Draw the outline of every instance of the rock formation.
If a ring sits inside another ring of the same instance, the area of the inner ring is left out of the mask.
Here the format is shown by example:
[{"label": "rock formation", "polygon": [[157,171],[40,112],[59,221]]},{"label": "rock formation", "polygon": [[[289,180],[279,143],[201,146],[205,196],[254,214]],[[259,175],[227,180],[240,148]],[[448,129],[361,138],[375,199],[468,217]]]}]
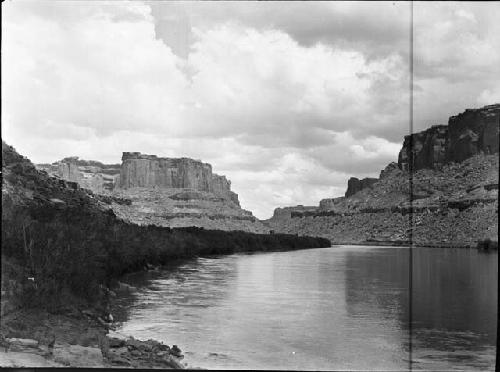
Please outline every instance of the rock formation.
[{"label": "rock formation", "polygon": [[268,229],[248,211],[241,208],[238,199],[238,195],[231,190],[231,182],[224,176],[213,174],[211,164],[188,158],[165,158],[133,152],[123,152],[119,181],[113,192],[114,197],[130,200],[130,204],[122,203],[112,203],[112,207],[115,213],[123,219],[141,225],[151,224],[169,227],[180,227],[195,226],[209,229],[232,230],[267,233]]},{"label": "rock formation", "polygon": [[359,180],[359,179],[355,177],[351,177],[348,181],[348,187],[345,193],[346,198],[351,196],[365,188],[370,187],[376,182],[379,180],[376,178],[366,178]]},{"label": "rock formation", "polygon": [[68,157],[51,164],[37,164],[36,167],[40,170],[44,170],[50,175],[64,180],[78,183],[80,187],[88,189],[95,193],[101,194],[112,191],[116,186],[119,178],[120,168],[120,164],[105,164],[95,161],[82,160],[77,157]]},{"label": "rock formation", "polygon": [[154,155],[147,155],[136,152],[124,152],[122,158],[122,163],[119,183],[119,187],[123,189],[138,187],[153,188],[151,187],[190,189],[228,196],[233,202],[239,205],[238,196],[230,190],[231,183],[227,180],[225,176],[220,176],[212,173],[212,168],[210,164],[188,158],[161,158]]},{"label": "rock formation", "polygon": [[[288,206],[289,214],[284,214],[282,208],[277,208],[272,218],[264,222],[274,231],[327,237],[334,243],[362,243],[371,242],[405,244],[411,240],[416,245],[461,246],[476,246],[478,241],[486,238],[497,239],[498,227],[498,137],[500,105],[496,104],[475,110],[467,110],[462,114],[450,118],[448,126],[435,126],[405,138],[397,163],[390,163],[380,174],[379,179],[372,179],[363,185],[361,180],[350,178],[346,196],[321,200],[318,207],[305,209]],[[410,189],[410,169],[412,184]]]},{"label": "rock formation", "polygon": [[405,137],[403,147],[399,153],[398,164],[400,168],[405,170],[431,168],[435,169],[451,162],[460,162],[479,153],[488,154],[498,153],[499,149],[498,134],[499,136],[500,104],[494,104],[478,109],[469,109],[459,115],[450,117],[448,125],[436,125],[424,131],[410,135]]},{"label": "rock formation", "polygon": [[122,164],[104,164],[100,162],[83,160],[76,157],[68,157],[52,164],[38,164],[37,168],[65,181],[69,181],[74,187],[79,187],[92,191],[122,219],[140,225],[156,225],[168,227],[182,227],[195,226],[209,229],[232,230],[241,230],[251,232],[268,233],[268,229],[248,211],[240,207],[238,195],[231,190],[231,183],[225,176],[214,174],[210,164],[188,158],[165,158],[133,152],[123,152]]},{"label": "rock formation", "polygon": [[278,219],[284,219],[291,218],[292,214],[296,213],[300,213],[314,211],[318,208],[315,206],[309,206],[297,205],[299,206],[283,207],[274,209],[274,213],[273,218]]},{"label": "rock formation", "polygon": [[112,202],[111,206],[116,215],[124,220],[141,225],[155,225],[169,227],[181,227],[196,226],[208,229],[227,230],[239,230],[251,232],[268,233],[269,229],[253,216],[251,212],[243,209],[238,205],[228,199],[216,194],[202,191],[195,191],[191,189],[165,188],[132,188],[128,189],[117,189],[113,192],[114,196],[121,200],[130,200],[129,204]]}]

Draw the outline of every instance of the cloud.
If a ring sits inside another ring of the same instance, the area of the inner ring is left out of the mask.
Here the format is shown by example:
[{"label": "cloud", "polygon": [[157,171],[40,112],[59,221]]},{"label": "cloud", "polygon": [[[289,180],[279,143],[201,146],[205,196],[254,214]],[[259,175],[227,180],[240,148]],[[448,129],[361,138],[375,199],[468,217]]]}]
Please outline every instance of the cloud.
[{"label": "cloud", "polygon": [[492,89],[493,90],[487,89],[486,89],[482,91],[477,99],[477,103],[480,105],[488,105],[492,103],[496,103],[500,102],[500,88],[498,85],[497,87]]},{"label": "cloud", "polygon": [[[147,15],[147,8],[125,2],[117,16],[111,11],[118,8],[111,3],[111,9],[102,5],[75,5],[75,11],[85,8],[85,17],[73,17],[75,21],[69,24],[41,16],[36,8],[30,13],[22,8],[6,7],[3,62],[5,74],[3,83],[6,93],[4,100],[5,107],[14,117],[16,129],[28,135],[39,135],[27,129],[36,126],[40,132],[55,125],[90,128],[100,135],[112,135],[116,130],[135,129],[140,125],[142,132],[164,130],[168,123],[166,119],[178,115],[177,101],[170,99],[185,88],[185,76],[176,67],[177,57],[160,41],[155,40],[151,17]],[[124,14],[136,15],[128,18]]]},{"label": "cloud", "polygon": [[415,80],[420,88],[415,91],[415,130],[421,130],[433,124],[446,124],[449,116],[457,114],[465,109],[500,102],[497,92],[500,81],[500,27],[497,21],[500,13],[500,3],[445,2],[425,3],[415,2],[415,32],[414,58],[415,68]]},{"label": "cloud", "polygon": [[424,78],[429,77],[440,77],[452,82],[468,80],[484,79],[489,76],[491,81],[492,74],[499,71],[500,59],[500,51],[497,46],[500,39],[499,33],[500,27],[495,20],[500,12],[500,4],[470,3],[441,3],[415,4],[415,31],[416,76]]},{"label": "cloud", "polygon": [[[229,20],[246,27],[262,30],[281,30],[289,35],[302,46],[309,47],[319,43],[360,51],[371,57],[385,55],[395,51],[408,52],[409,30],[409,4],[398,2],[339,2],[241,2],[153,2],[148,2],[151,6],[157,27],[163,24],[172,25],[172,14],[181,14],[185,23],[188,18],[191,24],[196,23],[201,30],[209,30]],[[158,30],[159,37],[165,40],[167,44],[172,42],[172,32],[185,32],[176,22],[176,27],[173,31],[167,27]]]},{"label": "cloud", "polygon": [[408,95],[405,90],[409,85],[401,83],[407,75],[404,64],[398,55],[392,54],[384,58],[368,62],[363,54],[332,47],[319,43],[310,47],[302,46],[284,32],[275,30],[261,31],[227,23],[210,31],[197,33],[197,40],[189,57],[188,62],[194,72],[191,88],[196,101],[201,103],[199,109],[191,111],[194,117],[184,121],[184,129],[192,131],[187,122],[197,126],[200,119],[206,124],[195,133],[206,135],[213,131],[233,135],[240,135],[246,143],[256,142],[262,145],[263,141],[269,146],[280,146],[284,145],[305,146],[323,142],[322,131],[352,129],[356,135],[382,134],[392,138],[400,138],[405,132],[405,127],[401,127],[401,118],[406,118]]},{"label": "cloud", "polygon": [[[348,177],[376,176],[387,163],[396,160],[403,136],[409,131],[409,3],[319,2],[114,2],[46,2],[24,1],[4,3],[2,66],[2,137],[36,162],[51,162],[70,155],[113,163],[120,161],[122,151],[137,151],[171,157],[188,156],[212,163],[216,173],[227,175],[244,206],[260,217],[269,217],[275,206],[318,203],[321,198],[343,195]],[[498,101],[499,29],[495,21],[499,5],[482,6],[466,3],[439,4],[415,3],[415,129],[423,129],[467,108]]]}]

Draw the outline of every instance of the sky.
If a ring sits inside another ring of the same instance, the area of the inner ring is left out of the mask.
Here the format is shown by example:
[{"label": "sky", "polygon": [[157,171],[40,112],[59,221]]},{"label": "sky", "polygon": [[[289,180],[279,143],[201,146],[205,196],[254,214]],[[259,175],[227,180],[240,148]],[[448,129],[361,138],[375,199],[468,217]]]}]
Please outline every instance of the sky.
[{"label": "sky", "polygon": [[68,156],[119,164],[123,151],[134,151],[168,157],[191,157],[212,164],[214,172],[227,176],[243,207],[261,218],[269,218],[276,207],[319,204],[320,199],[343,196],[349,177],[376,177],[389,162],[396,161],[404,136],[410,132],[410,61],[413,61],[414,131],[447,122],[448,117],[472,108],[500,102],[500,2],[417,2],[413,4],[413,55],[410,51],[410,2],[184,2],[6,0],[2,5],[2,139],[36,163],[53,162]]}]

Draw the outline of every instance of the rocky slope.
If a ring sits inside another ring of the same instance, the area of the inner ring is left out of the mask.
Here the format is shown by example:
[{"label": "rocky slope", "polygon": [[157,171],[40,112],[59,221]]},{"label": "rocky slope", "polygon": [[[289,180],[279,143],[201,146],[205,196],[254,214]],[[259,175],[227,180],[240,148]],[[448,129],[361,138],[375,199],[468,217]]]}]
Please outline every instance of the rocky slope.
[{"label": "rocky slope", "polygon": [[80,187],[88,189],[95,193],[103,193],[110,192],[118,186],[120,171],[120,164],[104,164],[100,162],[89,160],[91,161],[84,160],[77,157],[68,157],[51,164],[37,164],[36,168],[44,171],[50,175],[64,180],[78,183]]},{"label": "rocky slope", "polygon": [[118,217],[130,222],[141,225],[154,225],[168,227],[184,227],[193,226],[227,231],[238,230],[260,233],[268,233],[269,229],[253,216],[251,212],[243,209],[237,204],[223,196],[208,192],[198,191],[191,189],[167,188],[132,188],[128,189],[117,189],[112,193],[116,197],[130,201],[130,205],[113,201],[111,207]]},{"label": "rocky slope", "polygon": [[61,179],[75,182],[81,187],[109,197],[109,204],[117,216],[127,221],[141,225],[155,225],[167,227],[182,227],[195,226],[209,229],[236,230],[260,233],[268,233],[268,229],[248,211],[241,208],[237,194],[231,190],[231,183],[226,177],[213,173],[211,164],[187,158],[165,158],[133,152],[124,152],[121,165],[115,164],[107,165],[99,162],[81,160],[77,157],[69,157],[52,164],[38,164],[37,168]]},{"label": "rocky slope", "polygon": [[457,116],[451,117],[448,126],[435,126],[424,131],[406,137],[397,163],[391,163],[381,173],[379,178],[364,184],[350,181],[346,196],[321,200],[318,207],[301,207],[277,208],[273,217],[265,223],[275,231],[328,237],[332,242],[341,243],[385,242],[408,243],[410,239],[417,245],[458,246],[475,246],[479,240],[486,238],[497,239],[498,227],[498,136],[500,105],[493,105],[475,110],[468,110]]}]

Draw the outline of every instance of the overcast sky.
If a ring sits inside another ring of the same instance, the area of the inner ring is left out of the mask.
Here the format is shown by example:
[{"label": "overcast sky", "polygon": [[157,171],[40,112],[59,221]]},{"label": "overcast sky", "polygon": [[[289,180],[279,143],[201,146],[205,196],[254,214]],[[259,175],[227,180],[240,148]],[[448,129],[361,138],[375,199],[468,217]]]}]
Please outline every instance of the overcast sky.
[{"label": "overcast sky", "polygon": [[[67,156],[118,163],[124,150],[171,157],[192,157],[211,163],[215,172],[226,175],[232,182],[232,189],[239,194],[242,206],[261,218],[269,218],[275,207],[300,204],[317,205],[320,199],[344,195],[348,177],[377,176],[387,163],[396,160],[403,138],[409,131],[410,2],[367,3],[359,2],[174,2],[27,1],[20,0],[2,2],[2,138],[34,162],[53,162]],[[500,102],[500,3],[435,2],[414,3],[415,131],[437,124],[446,124],[448,117],[467,109]]]}]

